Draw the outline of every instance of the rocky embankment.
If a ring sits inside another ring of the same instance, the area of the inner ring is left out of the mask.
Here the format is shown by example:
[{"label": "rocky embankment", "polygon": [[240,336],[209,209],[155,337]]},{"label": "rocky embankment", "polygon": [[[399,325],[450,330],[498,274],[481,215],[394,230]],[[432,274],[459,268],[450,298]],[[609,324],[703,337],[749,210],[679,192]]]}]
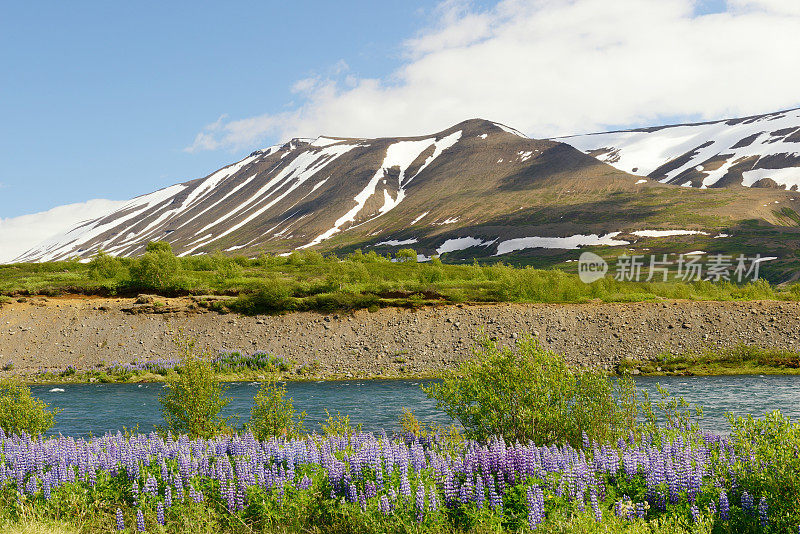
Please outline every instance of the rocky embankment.
[{"label": "rocky embankment", "polygon": [[196,339],[199,346],[212,350],[265,351],[284,356],[296,364],[316,367],[320,376],[341,377],[426,375],[468,358],[476,337],[483,333],[506,345],[527,332],[537,336],[545,346],[564,355],[572,363],[612,368],[622,357],[649,358],[663,351],[682,351],[748,344],[770,347],[800,349],[800,303],[764,301],[746,302],[688,302],[634,303],[457,305],[410,310],[391,309],[325,315],[310,313],[249,317],[207,311],[203,298],[166,299],[162,298],[118,299],[77,297],[32,297],[3,305],[0,309],[0,363],[5,369],[2,374],[63,369],[70,365],[84,370],[108,364],[174,356],[173,337],[178,330]]}]

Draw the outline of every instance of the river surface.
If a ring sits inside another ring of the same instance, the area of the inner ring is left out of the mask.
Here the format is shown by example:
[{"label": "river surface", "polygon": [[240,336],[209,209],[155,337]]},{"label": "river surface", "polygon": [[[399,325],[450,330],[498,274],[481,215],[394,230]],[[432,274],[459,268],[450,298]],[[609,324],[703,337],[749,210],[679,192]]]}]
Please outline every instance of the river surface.
[{"label": "river surface", "polygon": [[[363,430],[377,432],[384,428],[389,433],[399,429],[398,420],[404,407],[411,409],[421,421],[448,424],[452,422],[419,387],[428,381],[414,380],[355,380],[326,382],[287,382],[288,394],[298,412],[306,411],[306,429],[320,431],[319,423],[326,419],[326,413],[348,415],[352,423],[362,423]],[[50,433],[76,436],[101,435],[109,431],[138,428],[142,432],[149,432],[162,423],[158,394],[164,392],[163,383],[145,384],[88,384],[31,386],[33,394],[61,410]],[[656,384],[660,383],[673,394],[683,396],[688,402],[701,405],[705,411],[700,426],[709,431],[726,435],[729,427],[725,413],[760,416],[769,411],[779,410],[794,420],[800,417],[800,376],[769,376],[750,375],[711,377],[650,377],[637,379],[637,385],[651,393],[651,398],[656,399]],[[227,393],[231,400],[224,414],[238,416],[242,423],[247,420],[253,399],[258,389],[258,383],[229,383]]]}]

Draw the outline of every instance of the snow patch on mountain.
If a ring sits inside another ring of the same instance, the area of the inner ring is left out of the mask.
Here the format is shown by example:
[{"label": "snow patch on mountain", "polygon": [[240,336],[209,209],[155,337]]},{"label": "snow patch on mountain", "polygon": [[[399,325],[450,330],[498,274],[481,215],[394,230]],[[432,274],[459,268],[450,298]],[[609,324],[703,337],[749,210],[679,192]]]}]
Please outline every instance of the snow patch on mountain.
[{"label": "snow patch on mountain", "polygon": [[32,244],[36,245],[67,229],[112,212],[127,202],[102,199],[95,199],[85,202],[59,206],[46,211],[14,217],[0,218],[0,263],[6,263],[10,262],[30,249]]},{"label": "snow patch on mountain", "polygon": [[[399,168],[397,195],[393,198],[386,188],[383,192],[384,202],[374,219],[390,211],[400,203],[405,197],[405,187],[431,163],[446,150],[456,144],[463,132],[457,131],[439,140],[433,138],[411,141],[398,141],[388,146],[382,164],[362,191],[357,194],[354,198],[356,205],[335,221],[333,227],[299,248],[304,249],[318,244],[339,232],[345,224],[354,222],[368,200],[375,194],[378,184],[386,179],[390,170]],[[416,172],[411,176],[405,175],[409,168],[432,144],[434,148],[433,154],[427,158]]]},{"label": "snow patch on mountain", "polygon": [[[124,203],[112,212],[105,213],[102,217],[74,227],[67,231],[49,238],[30,251],[26,252],[14,261],[48,261],[56,259],[69,252],[73,243],[87,241],[122,223],[134,219],[149,210],[162,204],[185,189],[185,185],[177,184],[143,196],[137,197]],[[119,213],[120,217],[113,217]]]},{"label": "snow patch on mountain", "polygon": [[607,246],[621,246],[631,244],[626,240],[613,239],[621,233],[619,232],[612,232],[602,236],[595,234],[589,234],[587,235],[579,234],[566,237],[542,237],[536,236],[512,239],[503,241],[498,244],[495,256],[509,253],[514,251],[535,248],[560,249],[577,249],[582,246],[606,245]]},{"label": "snow patch on mountain", "polygon": [[478,238],[470,237],[461,237],[459,238],[448,239],[435,250],[440,255],[446,253],[463,250],[478,246],[487,246],[495,242],[497,240],[486,241]]},{"label": "snow patch on mountain", "polygon": [[691,230],[642,230],[638,231],[632,231],[631,234],[641,237],[668,237],[672,236],[695,235],[708,235],[707,232]]},{"label": "snow patch on mountain", "polygon": [[419,241],[415,238],[411,238],[404,240],[389,240],[380,242],[375,244],[375,246],[402,246],[414,244]]},{"label": "snow patch on mountain", "polygon": [[794,187],[800,188],[800,168],[796,167],[779,169],[756,169],[742,172],[743,179],[741,185],[749,187],[763,179],[767,178],[771,179],[779,185],[787,189]]},{"label": "snow patch on mountain", "polygon": [[[741,185],[751,186],[763,178],[771,178],[784,187],[800,186],[800,109],[745,118],[702,123],[564,137],[556,139],[565,142],[623,171],[641,175],[650,175],[658,171],[658,181],[670,183],[688,171],[698,172],[702,178],[700,188],[716,185],[734,165],[744,165],[747,170]],[[692,185],[691,181],[682,185]]]},{"label": "snow patch on mountain", "polygon": [[526,135],[515,129],[507,126],[503,124],[494,122],[494,125],[506,132],[514,135],[520,137],[527,139],[528,138]]}]

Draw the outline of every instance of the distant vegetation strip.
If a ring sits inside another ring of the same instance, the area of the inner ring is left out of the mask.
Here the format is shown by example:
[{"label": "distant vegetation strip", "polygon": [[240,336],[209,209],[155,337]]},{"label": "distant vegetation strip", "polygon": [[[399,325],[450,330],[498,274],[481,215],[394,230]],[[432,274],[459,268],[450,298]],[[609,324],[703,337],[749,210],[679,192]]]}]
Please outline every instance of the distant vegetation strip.
[{"label": "distant vegetation strip", "polygon": [[358,251],[344,257],[324,256],[315,251],[296,252],[286,256],[261,255],[255,258],[231,257],[218,254],[178,258],[167,243],[155,242],[148,245],[148,252],[139,258],[116,258],[101,252],[86,264],[78,261],[0,265],[0,295],[7,297],[26,295],[57,295],[71,293],[110,295],[133,295],[147,291],[165,296],[192,295],[229,295],[237,298],[209,304],[214,309],[250,314],[311,310],[326,311],[378,308],[384,306],[417,306],[441,303],[476,302],[520,302],[575,303],[594,301],[627,302],[666,299],[727,301],[732,300],[800,300],[800,284],[778,287],[764,280],[741,284],[705,281],[687,282],[623,282],[607,277],[589,284],[582,283],[577,275],[554,269],[547,270],[497,263],[447,264],[436,258],[420,264],[412,249],[400,249],[394,258]]},{"label": "distant vegetation strip", "polygon": [[[766,348],[750,345],[740,345],[736,347],[710,349],[702,352],[662,353],[645,360],[623,359],[611,373],[621,376],[633,375],[652,376],[685,375],[691,376],[762,374],[800,374],[800,352],[786,349]],[[262,381],[278,378],[285,381],[296,381],[344,378],[339,375],[324,373],[318,361],[301,365],[284,357],[261,351],[250,353],[234,351],[220,353],[210,359],[213,368],[219,379],[226,382],[243,381]],[[29,383],[123,383],[164,382],[175,378],[181,369],[181,360],[176,358],[158,358],[149,360],[138,360],[128,363],[113,362],[89,369],[78,369],[72,366],[62,369],[48,369],[25,375],[25,381]],[[399,375],[356,376],[360,378],[437,378],[437,373],[416,374],[402,371]],[[10,361],[2,366],[3,371],[12,371],[16,368]]]},{"label": "distant vegetation strip", "polygon": [[628,373],[646,375],[727,375],[750,374],[800,374],[800,352],[791,350],[768,348],[746,345],[740,345],[733,348],[724,348],[710,349],[700,352],[670,353],[662,353],[649,360],[643,361],[631,359],[623,359],[618,366],[618,372],[622,374]]},{"label": "distant vegetation strip", "polygon": [[[71,365],[63,369],[50,369],[37,371],[27,377],[29,382],[60,383],[90,382],[109,383],[144,382],[161,382],[173,379],[181,372],[181,360],[177,358],[156,358],[148,360],[138,360],[128,363],[113,362],[88,369],[79,369]],[[255,380],[278,377],[285,379],[290,378],[293,373],[298,379],[315,376],[319,370],[317,365],[305,365],[297,366],[294,362],[283,357],[260,351],[250,353],[234,352],[220,352],[217,356],[209,357],[210,365],[216,375],[226,381]],[[10,361],[1,368],[6,371],[14,371],[14,363]]]}]

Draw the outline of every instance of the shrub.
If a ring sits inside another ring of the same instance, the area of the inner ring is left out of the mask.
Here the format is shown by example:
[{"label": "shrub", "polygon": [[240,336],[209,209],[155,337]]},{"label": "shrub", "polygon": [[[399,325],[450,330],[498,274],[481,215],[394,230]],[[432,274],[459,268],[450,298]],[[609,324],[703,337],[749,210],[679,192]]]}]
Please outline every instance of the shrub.
[{"label": "shrub", "polygon": [[527,337],[516,344],[516,350],[506,347],[502,348],[488,338],[483,338],[474,352],[475,360],[463,364],[459,370],[444,377],[442,381],[423,388],[447,414],[462,423],[468,438],[484,441],[494,436],[502,436],[508,443],[533,441],[539,444],[564,443],[579,445],[584,435],[595,441],[608,441],[634,425],[627,396],[614,396],[615,388],[608,376],[592,371],[573,371],[567,366],[562,357],[545,349],[533,338]]},{"label": "shrub", "polygon": [[273,381],[263,383],[254,400],[254,405],[251,410],[251,416],[248,427],[255,437],[260,440],[281,436],[289,438],[297,438],[305,432],[303,421],[305,417],[305,411],[297,415],[292,403],[292,398],[286,398],[286,389],[284,385],[278,385]]},{"label": "shrub", "polygon": [[242,275],[242,267],[234,259],[217,254],[213,256],[214,272],[214,277],[217,284],[224,286],[226,282],[228,282]]},{"label": "shrub", "polygon": [[0,384],[0,427],[7,435],[16,434],[21,434],[23,431],[31,435],[38,435],[50,429],[54,423],[54,416],[61,410],[57,409],[50,409],[48,405],[40,399],[32,397],[30,388],[23,383],[12,380],[2,380]]},{"label": "shrub", "polygon": [[362,426],[360,423],[355,426],[351,424],[349,416],[344,415],[337,411],[335,416],[330,414],[326,408],[326,414],[327,416],[325,422],[319,423],[323,433],[327,436],[343,436],[348,438],[354,434],[359,434],[362,430]]},{"label": "shrub", "polygon": [[146,252],[138,261],[131,265],[130,271],[133,284],[140,288],[163,290],[169,287],[174,281],[181,268],[180,261],[173,253],[169,243],[163,242],[152,242],[147,245]]},{"label": "shrub", "polygon": [[108,254],[104,250],[99,250],[89,263],[89,276],[94,280],[112,279],[117,277],[121,273],[124,268],[120,261],[116,258]]},{"label": "shrub", "polygon": [[194,349],[194,340],[178,340],[183,352],[182,362],[176,377],[169,379],[166,385],[167,393],[158,395],[162,414],[165,424],[164,430],[176,433],[186,433],[192,438],[208,438],[231,431],[228,422],[229,418],[221,418],[220,411],[231,401],[223,395],[227,389],[222,386],[214,371],[214,366],[210,358],[203,354],[197,354]]},{"label": "shrub", "polygon": [[395,255],[396,261],[402,263],[417,263],[417,252],[413,249],[409,248],[405,248],[397,251]]},{"label": "shrub", "polygon": [[755,496],[765,496],[769,501],[769,513],[771,532],[795,532],[800,521],[800,435],[800,423],[793,423],[779,412],[775,411],[758,420],[751,416],[735,418],[729,414],[731,425],[731,443],[739,461],[733,464],[733,473],[739,485]]},{"label": "shrub", "polygon": [[254,315],[262,313],[273,313],[285,311],[291,309],[293,305],[293,301],[289,294],[289,290],[287,286],[276,279],[267,279],[252,293],[241,296],[226,304],[232,310],[247,315]]}]

